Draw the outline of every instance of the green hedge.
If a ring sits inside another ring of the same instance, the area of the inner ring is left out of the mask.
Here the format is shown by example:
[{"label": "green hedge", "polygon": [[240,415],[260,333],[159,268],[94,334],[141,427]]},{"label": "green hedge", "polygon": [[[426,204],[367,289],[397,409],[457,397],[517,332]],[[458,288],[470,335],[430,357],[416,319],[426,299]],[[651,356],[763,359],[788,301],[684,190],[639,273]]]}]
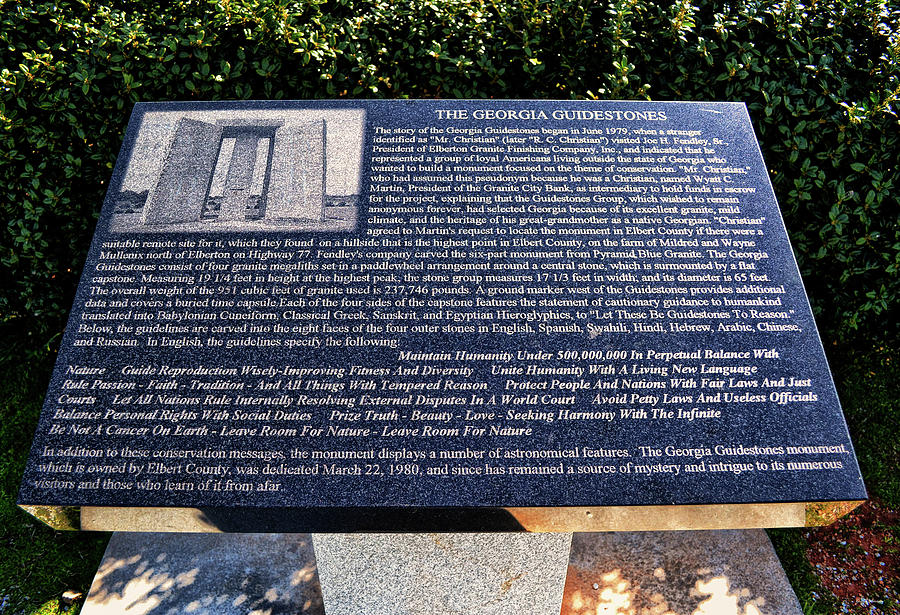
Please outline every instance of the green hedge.
[{"label": "green hedge", "polygon": [[711,2],[484,0],[379,1],[355,0],[256,3],[243,0],[164,2],[77,1],[0,3],[0,184],[3,221],[0,266],[7,283],[0,297],[2,319],[22,331],[48,337],[61,329],[132,104],[140,100],[360,97],[649,98],[660,100],[735,100],[748,104],[819,322],[826,336],[897,332],[897,318],[886,318],[900,294],[900,190],[898,104],[900,93],[900,12],[883,1],[812,2],[810,7],[790,0],[738,0],[731,4]]}]

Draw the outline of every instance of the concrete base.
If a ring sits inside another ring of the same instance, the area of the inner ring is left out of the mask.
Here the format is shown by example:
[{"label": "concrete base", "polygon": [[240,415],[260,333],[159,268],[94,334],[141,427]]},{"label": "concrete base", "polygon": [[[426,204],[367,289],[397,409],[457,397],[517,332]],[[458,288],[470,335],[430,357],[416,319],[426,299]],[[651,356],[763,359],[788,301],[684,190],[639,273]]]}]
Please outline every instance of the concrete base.
[{"label": "concrete base", "polygon": [[220,534],[114,533],[83,608],[84,615],[283,615],[290,613],[324,615],[323,592],[329,615],[399,615],[474,614],[557,615],[590,615],[801,615],[801,610],[763,530],[551,534]]}]

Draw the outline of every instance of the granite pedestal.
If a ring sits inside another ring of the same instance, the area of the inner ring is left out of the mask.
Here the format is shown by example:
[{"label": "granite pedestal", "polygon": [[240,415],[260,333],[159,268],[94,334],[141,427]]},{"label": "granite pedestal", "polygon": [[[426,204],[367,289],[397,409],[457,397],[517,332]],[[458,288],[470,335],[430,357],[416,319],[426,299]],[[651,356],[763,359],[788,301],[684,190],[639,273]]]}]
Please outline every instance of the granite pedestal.
[{"label": "granite pedestal", "polygon": [[276,534],[228,534],[114,533],[84,606],[84,615],[226,615],[300,613],[311,615],[432,615],[436,613],[482,614],[619,615],[798,615],[802,612],[763,530],[731,531],[589,533],[532,535],[514,534]]}]

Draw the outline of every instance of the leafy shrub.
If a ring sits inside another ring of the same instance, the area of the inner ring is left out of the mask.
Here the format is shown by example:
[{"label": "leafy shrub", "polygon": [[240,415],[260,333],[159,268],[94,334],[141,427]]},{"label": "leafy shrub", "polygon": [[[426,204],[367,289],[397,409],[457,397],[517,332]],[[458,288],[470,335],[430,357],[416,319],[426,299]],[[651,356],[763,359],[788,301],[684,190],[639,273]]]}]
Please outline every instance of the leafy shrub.
[{"label": "leafy shrub", "polygon": [[900,227],[897,106],[900,93],[900,13],[881,0],[798,3],[792,0],[741,0],[727,5],[713,2],[613,0],[590,3],[573,0],[348,0],[183,2],[64,1],[4,2],[0,30],[0,184],[3,219],[0,262],[7,283],[0,297],[3,320],[45,337],[61,329],[132,104],[144,100],[355,97],[637,98],[664,100],[734,100],[747,102],[814,307],[826,335],[897,331],[897,319],[884,321],[900,296]]}]

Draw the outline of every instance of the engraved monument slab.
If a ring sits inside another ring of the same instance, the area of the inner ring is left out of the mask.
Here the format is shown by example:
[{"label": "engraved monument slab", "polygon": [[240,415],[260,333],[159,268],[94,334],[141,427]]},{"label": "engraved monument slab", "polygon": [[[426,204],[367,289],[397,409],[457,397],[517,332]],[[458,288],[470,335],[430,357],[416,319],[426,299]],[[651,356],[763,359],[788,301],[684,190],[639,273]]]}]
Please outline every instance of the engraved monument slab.
[{"label": "engraved monument slab", "polygon": [[491,529],[547,531],[763,527],[825,523],[848,510],[866,494],[818,335],[746,108],[736,103],[533,101],[306,101],[298,102],[138,104],[134,110],[66,331],[20,492],[19,504],[58,526],[80,509],[80,526],[95,529],[169,529],[247,531]]}]

